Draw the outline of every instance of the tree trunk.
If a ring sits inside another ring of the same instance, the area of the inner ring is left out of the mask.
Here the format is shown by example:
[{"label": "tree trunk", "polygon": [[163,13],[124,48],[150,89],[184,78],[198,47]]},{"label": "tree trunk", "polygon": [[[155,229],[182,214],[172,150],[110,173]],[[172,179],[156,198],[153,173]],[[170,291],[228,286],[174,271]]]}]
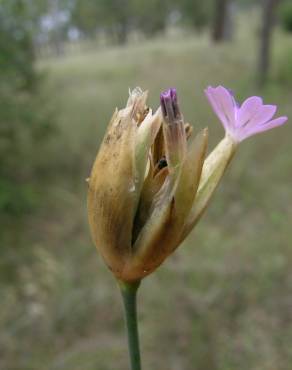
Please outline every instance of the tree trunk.
[{"label": "tree trunk", "polygon": [[214,23],[212,33],[212,38],[214,42],[220,42],[228,40],[230,40],[232,36],[231,9],[232,4],[230,0],[216,0],[215,2]]},{"label": "tree trunk", "polygon": [[271,61],[271,50],[272,34],[275,18],[275,14],[276,8],[280,1],[281,0],[262,0],[262,27],[260,35],[260,40],[258,60],[258,85],[263,86],[266,82],[268,77]]}]

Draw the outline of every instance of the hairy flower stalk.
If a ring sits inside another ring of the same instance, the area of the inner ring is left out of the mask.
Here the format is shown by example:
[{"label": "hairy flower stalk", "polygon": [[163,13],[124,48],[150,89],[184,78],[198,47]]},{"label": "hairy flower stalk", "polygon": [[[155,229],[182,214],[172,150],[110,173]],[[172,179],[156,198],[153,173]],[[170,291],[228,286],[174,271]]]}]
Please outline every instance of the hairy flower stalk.
[{"label": "hairy flower stalk", "polygon": [[146,105],[147,93],[138,88],[131,91],[125,109],[115,110],[97,156],[89,179],[88,202],[88,216],[93,239],[104,260],[119,282],[125,307],[132,370],[141,370],[136,315],[136,293],[142,278],[154,271],[180,244],[190,232],[201,217],[221,179],[240,142],[250,136],[283,124],[288,118],[282,117],[271,120],[277,107],[263,104],[259,97],[250,97],[239,107],[230,92],[222,86],[206,88],[206,95],[213,109],[225,128],[226,134],[224,138],[205,160],[208,137],[207,128],[193,136],[190,125],[185,123],[179,107],[176,90],[172,88],[162,93],[160,97],[161,107],[154,112]]}]

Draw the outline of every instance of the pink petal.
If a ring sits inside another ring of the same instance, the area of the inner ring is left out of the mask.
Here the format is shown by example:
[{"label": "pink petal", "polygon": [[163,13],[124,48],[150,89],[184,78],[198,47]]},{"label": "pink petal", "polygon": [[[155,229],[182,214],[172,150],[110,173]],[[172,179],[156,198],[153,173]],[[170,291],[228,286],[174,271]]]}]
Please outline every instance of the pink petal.
[{"label": "pink petal", "polygon": [[236,108],[235,103],[233,97],[227,89],[226,90],[223,86],[219,86],[215,88],[209,87],[204,91],[214,111],[224,126],[226,130],[231,130],[235,123],[235,112]]},{"label": "pink petal", "polygon": [[284,116],[282,116],[268,122],[267,123],[251,127],[243,133],[241,133],[241,137],[240,140],[242,140],[249,137],[250,136],[266,131],[282,125],[287,121],[288,117]]},{"label": "pink petal", "polygon": [[239,127],[245,126],[252,118],[257,112],[261,107],[263,103],[261,98],[256,96],[252,96],[245,100],[242,105],[238,111],[237,118],[237,122],[236,126]]},{"label": "pink petal", "polygon": [[215,94],[215,88],[209,87],[205,90],[205,94],[209,102],[213,109],[213,110],[219,119],[222,123],[226,131],[228,124],[226,121],[224,116],[221,111],[219,106],[218,105]]},{"label": "pink petal", "polygon": [[266,123],[267,122],[272,119],[272,118],[276,112],[277,108],[275,105],[263,105],[253,117],[247,125],[252,126],[257,125],[261,125]]},{"label": "pink petal", "polygon": [[275,114],[277,110],[277,106],[275,105],[264,105],[262,108],[261,112],[259,112],[259,115],[255,118],[258,120],[258,124],[263,124],[271,120],[272,118]]}]

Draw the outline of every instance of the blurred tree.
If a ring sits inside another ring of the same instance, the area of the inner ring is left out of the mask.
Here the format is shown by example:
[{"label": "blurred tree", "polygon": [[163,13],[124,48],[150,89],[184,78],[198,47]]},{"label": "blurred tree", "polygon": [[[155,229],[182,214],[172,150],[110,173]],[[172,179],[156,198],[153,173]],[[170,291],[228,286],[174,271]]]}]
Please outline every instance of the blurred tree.
[{"label": "blurred tree", "polygon": [[72,9],[74,8],[75,0],[38,0],[37,4],[33,2],[32,8],[35,9],[36,31],[34,34],[35,44],[40,47],[45,46],[49,48],[55,55],[59,56],[63,54],[65,43],[68,38],[68,34],[71,24],[71,17]]},{"label": "blurred tree", "polygon": [[134,19],[134,27],[145,35],[148,36],[153,36],[160,32],[163,32],[165,29],[167,24],[167,20],[170,10],[171,5],[169,1],[165,0],[150,0],[146,1],[136,0],[132,0],[131,9],[132,18]]},{"label": "blurred tree", "polygon": [[73,24],[81,30],[85,36],[93,37],[96,33],[98,28],[102,25],[100,24],[101,20],[101,13],[100,6],[98,1],[86,0],[76,0],[75,5],[72,12],[72,20]]},{"label": "blurred tree", "polygon": [[35,190],[33,186],[33,159],[41,141],[49,130],[49,115],[46,110],[47,106],[42,99],[40,91],[40,77],[34,65],[33,33],[34,29],[34,21],[31,10],[26,1],[22,0],[0,1],[0,138],[0,207],[1,215],[19,216],[31,208],[35,199]]},{"label": "blurred tree", "polygon": [[214,42],[218,42],[225,41],[231,39],[232,33],[232,27],[231,10],[232,4],[231,0],[215,0],[214,7],[214,21],[212,33],[212,38]]},{"label": "blurred tree", "polygon": [[101,0],[102,9],[102,15],[107,22],[107,28],[109,32],[112,36],[112,39],[119,44],[123,44],[127,42],[132,20],[132,2],[128,0]]},{"label": "blurred tree", "polygon": [[48,0],[48,14],[49,14],[51,18],[52,28],[50,34],[50,40],[56,53],[56,55],[60,56],[64,53],[64,49],[62,33],[62,29],[60,19],[60,4],[59,0]]},{"label": "blurred tree", "polygon": [[183,0],[179,2],[164,0],[101,0],[97,1],[85,0],[76,0],[72,12],[72,22],[86,37],[95,37],[99,31],[105,32],[109,39],[117,43],[122,44],[126,42],[131,31],[138,31],[149,37],[165,30],[167,26],[172,14],[178,13],[181,17],[182,23],[188,24],[198,30],[202,29],[205,25],[209,24],[212,18],[213,0],[205,0],[204,2],[197,0]]},{"label": "blurred tree", "polygon": [[178,7],[182,15],[182,18],[193,27],[198,30],[202,29],[202,28],[210,23],[212,16],[212,6],[213,0],[207,0],[203,1],[197,0],[183,0],[178,3]]},{"label": "blurred tree", "polygon": [[76,0],[75,6],[72,12],[72,22],[87,36],[95,36],[98,31],[104,30],[111,40],[112,41],[121,44],[126,43],[132,20],[132,1],[122,0],[101,0],[97,1],[87,0]]},{"label": "blurred tree", "polygon": [[260,35],[260,42],[258,58],[258,82],[259,86],[263,86],[266,83],[270,67],[271,59],[271,51],[272,33],[275,19],[276,9],[281,0],[262,0],[262,27]]}]

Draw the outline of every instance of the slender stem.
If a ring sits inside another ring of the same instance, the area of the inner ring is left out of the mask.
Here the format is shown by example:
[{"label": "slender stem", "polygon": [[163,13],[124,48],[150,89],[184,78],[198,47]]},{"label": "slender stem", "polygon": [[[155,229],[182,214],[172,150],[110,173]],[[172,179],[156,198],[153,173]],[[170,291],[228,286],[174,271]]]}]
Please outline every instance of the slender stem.
[{"label": "slender stem", "polygon": [[138,331],[137,316],[136,297],[138,288],[140,284],[140,281],[135,282],[131,283],[127,283],[119,281],[119,284],[121,291],[123,299],[126,325],[128,337],[128,346],[131,365],[131,370],[141,370],[140,350],[139,345],[139,338]]}]

